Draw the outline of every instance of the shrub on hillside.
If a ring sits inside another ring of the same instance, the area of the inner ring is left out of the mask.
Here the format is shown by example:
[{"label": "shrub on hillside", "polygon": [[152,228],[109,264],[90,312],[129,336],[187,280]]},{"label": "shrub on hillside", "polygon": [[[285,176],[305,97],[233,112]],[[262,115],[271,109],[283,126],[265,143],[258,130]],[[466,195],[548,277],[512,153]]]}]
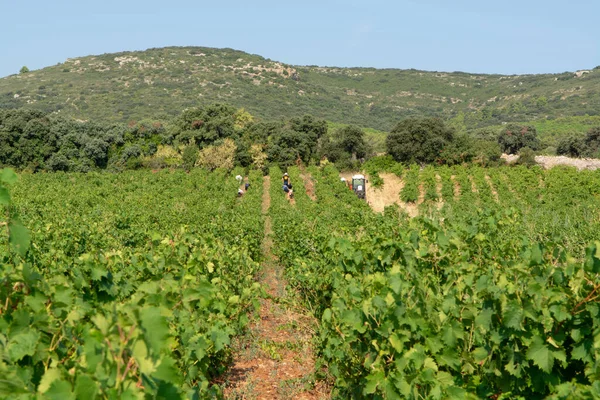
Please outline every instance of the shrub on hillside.
[{"label": "shrub on hillside", "polygon": [[194,144],[190,144],[184,148],[182,155],[183,166],[186,171],[190,171],[194,167],[198,160],[199,152],[198,147]]},{"label": "shrub on hillside", "polygon": [[469,132],[470,136],[476,139],[481,140],[488,141],[492,141],[496,142],[498,138],[499,133],[498,128],[492,127],[483,127],[485,128],[480,128]]},{"label": "shrub on hillside", "polygon": [[169,138],[173,138],[179,143],[184,144],[188,144],[193,142],[201,146],[211,145],[216,141],[234,136],[235,131],[236,115],[237,111],[234,107],[226,104],[215,103],[206,106],[184,110],[183,112],[172,121],[168,134]]},{"label": "shrub on hillside", "polygon": [[532,148],[527,147],[523,147],[519,153],[519,157],[515,164],[518,165],[522,165],[527,167],[531,167],[537,165],[536,161],[535,160],[535,153]]},{"label": "shrub on hillside", "polygon": [[482,140],[474,140],[473,145],[474,156],[472,162],[473,162],[482,166],[496,166],[500,164],[502,152],[500,146],[496,141]]},{"label": "shrub on hillside", "polygon": [[440,153],[439,159],[440,163],[451,165],[454,165],[471,162],[475,156],[474,140],[465,135],[466,134],[456,135],[453,141],[447,144]]},{"label": "shrub on hillside", "polygon": [[234,141],[230,139],[225,139],[221,145],[216,146],[208,146],[200,150],[199,156],[196,164],[212,171],[218,168],[222,168],[230,171],[234,166],[234,161],[236,150],[236,146]]},{"label": "shrub on hillside", "polygon": [[320,146],[318,154],[319,159],[325,158],[329,161],[334,162],[337,168],[341,170],[351,170],[360,168],[361,162],[366,157],[370,147],[366,144],[364,131],[358,127],[350,125],[337,129],[332,135],[324,137],[320,140]]},{"label": "shrub on hillside", "polygon": [[388,136],[386,140],[387,151],[396,161],[408,164],[413,163],[431,163],[439,159],[441,153],[444,148],[454,140],[454,130],[450,128],[439,118],[409,118],[398,123]]},{"label": "shrub on hillside", "polygon": [[572,157],[580,157],[585,153],[586,147],[585,140],[584,142],[583,138],[572,136],[562,138],[559,142],[555,152],[559,155],[564,155]]},{"label": "shrub on hillside", "polygon": [[285,168],[295,164],[298,159],[308,162],[312,155],[318,140],[311,135],[304,132],[299,132],[284,128],[272,136],[267,152],[269,161],[276,163],[282,168]]},{"label": "shrub on hillside", "polygon": [[533,150],[539,150],[540,144],[535,127],[529,126],[523,126],[512,124],[510,124],[501,131],[498,137],[498,143],[500,146],[502,151],[508,154],[517,154],[522,148],[527,147]]},{"label": "shrub on hillside", "polygon": [[596,157],[600,156],[600,127],[594,127],[589,130],[586,135],[584,141],[586,149],[585,150],[586,155],[590,157]]},{"label": "shrub on hillside", "polygon": [[339,145],[343,151],[351,155],[351,159],[355,161],[355,160],[366,157],[367,151],[367,145],[365,141],[365,134],[363,130],[353,125],[351,125],[338,129],[334,134],[338,141]]},{"label": "shrub on hillside", "polygon": [[260,144],[254,144],[249,148],[249,153],[252,159],[252,164],[256,169],[264,171],[266,167],[267,155],[264,151],[264,145]]}]

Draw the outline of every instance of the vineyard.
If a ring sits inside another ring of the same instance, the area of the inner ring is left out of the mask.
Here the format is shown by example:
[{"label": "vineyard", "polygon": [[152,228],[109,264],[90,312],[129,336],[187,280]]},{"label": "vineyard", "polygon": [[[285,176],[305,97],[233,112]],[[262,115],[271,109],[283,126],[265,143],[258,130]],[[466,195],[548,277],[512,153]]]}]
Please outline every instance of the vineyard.
[{"label": "vineyard", "polygon": [[[273,183],[264,194],[262,174],[250,172],[250,190],[237,199],[237,169],[231,172],[179,171],[72,174],[23,174],[18,180],[6,171],[0,181],[0,206],[3,210],[0,262],[0,398],[220,398],[234,351],[233,341],[247,334],[267,293],[259,279],[264,260],[265,222],[272,228],[270,246],[290,290],[298,296],[305,311],[319,321],[314,333],[315,380],[326,382],[333,398],[430,399],[586,399],[600,396],[600,171],[526,168],[404,167],[397,165],[386,171],[368,171],[371,181],[384,188],[392,178],[398,180],[396,199],[379,214],[348,190],[333,166],[288,169],[294,188],[295,202],[286,200],[278,183],[283,172],[275,166],[268,172]],[[270,208],[263,214],[263,195],[270,197]]]},{"label": "vineyard", "polygon": [[31,232],[31,245],[25,258],[2,252],[0,343],[0,398],[26,398],[37,393],[56,399],[79,398],[138,398],[145,393],[153,398],[205,397],[219,394],[212,380],[224,371],[229,355],[230,338],[244,329],[262,290],[253,279],[259,268],[262,229],[260,175],[252,174],[249,181],[260,188],[241,199],[235,198],[238,182],[218,172],[208,173],[197,170],[189,174],[179,172],[108,174],[56,174],[23,175],[19,184],[10,188],[14,206]]}]

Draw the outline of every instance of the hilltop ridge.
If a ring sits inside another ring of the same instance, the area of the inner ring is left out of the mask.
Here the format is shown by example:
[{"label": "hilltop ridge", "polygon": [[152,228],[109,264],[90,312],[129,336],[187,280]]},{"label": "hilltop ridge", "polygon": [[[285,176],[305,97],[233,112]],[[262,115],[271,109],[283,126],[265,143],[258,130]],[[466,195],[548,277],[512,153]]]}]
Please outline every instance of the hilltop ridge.
[{"label": "hilltop ridge", "polygon": [[523,121],[582,115],[597,115],[600,111],[600,68],[555,74],[525,75],[492,75],[457,72],[433,72],[414,70],[304,66],[289,65],[237,50],[200,47],[165,47],[74,58],[50,67],[0,78],[0,108],[24,107],[66,114],[78,119],[97,119],[109,121],[127,121],[166,115],[175,115],[185,108],[215,102],[223,102],[245,108],[256,116],[269,119],[306,114],[311,114],[328,120],[387,130],[398,120],[408,116],[429,115],[449,118],[463,113],[467,127],[479,127],[513,121]]}]

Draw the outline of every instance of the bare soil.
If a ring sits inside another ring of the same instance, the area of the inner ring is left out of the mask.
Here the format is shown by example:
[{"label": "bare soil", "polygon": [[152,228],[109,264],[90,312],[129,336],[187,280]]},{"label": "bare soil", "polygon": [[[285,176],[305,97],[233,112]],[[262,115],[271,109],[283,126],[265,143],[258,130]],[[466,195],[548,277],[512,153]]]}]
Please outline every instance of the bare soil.
[{"label": "bare soil", "polygon": [[581,159],[575,158],[571,158],[563,156],[536,156],[535,161],[546,169],[548,169],[558,165],[564,165],[573,166],[580,170],[586,169],[593,170],[600,169],[600,159],[591,159],[585,158]]},{"label": "bare soil", "polygon": [[[366,185],[366,200],[370,207],[376,212],[383,212],[386,206],[396,204],[412,218],[418,215],[418,205],[409,203],[402,202],[400,199],[400,193],[403,188],[405,183],[396,175],[392,173],[380,173],[379,176],[384,180],[382,187],[376,188],[368,183]],[[352,176],[358,173],[352,173],[346,172],[339,175],[348,181],[350,181]],[[369,177],[365,175],[368,182]]]},{"label": "bare soil", "polygon": [[260,281],[266,292],[266,296],[262,299],[257,321],[252,324],[248,334],[238,339],[234,345],[235,354],[233,363],[224,385],[224,394],[226,399],[308,399],[330,399],[330,390],[324,382],[315,382],[315,360],[312,345],[312,337],[317,326],[317,320],[291,307],[295,302],[293,296],[287,289],[287,285],[283,275],[283,269],[272,252],[272,230],[271,219],[268,213],[270,205],[270,179],[266,176],[263,181],[263,196],[262,211],[265,216],[263,251],[265,260]]},{"label": "bare soil", "polygon": [[460,193],[461,189],[459,182],[456,180],[456,176],[455,175],[451,175],[450,179],[454,184],[454,199],[456,200],[460,197]]},{"label": "bare soil", "polygon": [[[561,165],[571,166],[575,167],[579,170],[587,169],[592,170],[600,169],[600,159],[584,158],[572,158],[564,156],[536,156],[535,161],[541,166],[546,169],[549,169]],[[510,164],[516,162],[520,156],[514,155],[502,154],[501,158]]]},{"label": "bare soil", "polygon": [[307,172],[303,166],[301,167],[300,168],[301,172],[300,176],[303,181],[306,193],[311,200],[316,201],[317,199],[315,192],[315,188],[314,181],[313,177]]},{"label": "bare soil", "polygon": [[296,202],[294,197],[291,197],[287,194],[285,194],[286,198],[291,205],[294,206],[295,206]]},{"label": "bare soil", "polygon": [[419,205],[423,203],[425,198],[425,188],[423,184],[424,183],[420,183],[418,187],[419,193],[419,195],[417,201],[417,205]]},{"label": "bare soil", "polygon": [[384,183],[381,187],[377,188],[374,187],[368,183],[366,185],[366,200],[373,210],[377,212],[383,212],[386,206],[399,203],[399,194],[404,186],[404,182],[395,175],[391,174],[381,173],[379,176],[383,179]]},{"label": "bare soil", "polygon": [[497,191],[493,184],[493,183],[490,177],[486,175],[485,178],[488,184],[496,202],[499,202],[499,199]]},{"label": "bare soil", "polygon": [[468,178],[471,185],[471,189],[473,193],[478,193],[478,190],[473,178],[471,175],[468,175]]}]

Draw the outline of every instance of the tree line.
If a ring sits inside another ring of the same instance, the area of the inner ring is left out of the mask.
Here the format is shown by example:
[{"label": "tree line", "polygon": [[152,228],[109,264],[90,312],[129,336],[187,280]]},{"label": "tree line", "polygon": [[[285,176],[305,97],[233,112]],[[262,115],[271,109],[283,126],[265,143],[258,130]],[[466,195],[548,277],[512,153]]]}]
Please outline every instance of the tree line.
[{"label": "tree line", "polygon": [[[85,172],[102,169],[118,171],[123,169],[181,167],[187,169],[200,166],[210,169],[254,166],[259,169],[265,169],[273,163],[283,169],[300,161],[306,163],[328,161],[343,169],[359,168],[361,163],[376,154],[365,138],[365,132],[357,126],[344,126],[330,133],[326,121],[309,115],[274,121],[260,121],[246,111],[226,104],[212,104],[185,110],[172,119],[131,121],[125,124],[75,120],[52,113],[24,109],[0,110],[0,166],[8,166],[31,171],[66,171]],[[499,132],[491,130],[480,130],[470,134],[458,131],[450,124],[436,117],[403,119],[391,130],[386,140],[386,152],[398,162],[426,164],[430,163],[447,164],[477,163],[481,165],[499,164],[501,152],[527,154],[530,160],[541,145],[534,127],[508,124]],[[597,154],[600,149],[600,128],[593,128],[585,138],[566,137],[558,146],[558,153],[576,156]]]},{"label": "tree line", "polygon": [[246,167],[253,165],[259,168],[265,168],[270,164],[276,164],[283,168],[294,164],[299,160],[307,163],[329,154],[333,161],[342,162],[347,160],[363,158],[368,154],[363,131],[355,127],[342,128],[333,139],[328,134],[327,121],[308,115],[275,121],[258,121],[244,109],[238,109],[226,104],[213,104],[207,106],[187,109],[173,119],[132,121],[126,124],[74,120],[56,114],[24,109],[0,110],[0,165],[31,171],[64,171],[85,172],[102,169],[117,171],[125,169],[179,167],[189,169],[195,166],[202,166],[211,169],[222,167],[231,168],[235,165]]},{"label": "tree line", "polygon": [[[493,129],[481,129],[468,133],[458,132],[449,124],[438,118],[409,118],[398,123],[392,130],[386,140],[387,152],[397,161],[408,164],[412,163],[427,164],[433,163],[450,165],[466,163],[475,163],[486,166],[496,165],[500,162],[502,153],[520,155],[519,164],[533,164],[535,153],[541,150],[542,145],[535,127],[526,125],[508,124],[499,130]],[[570,136],[560,139],[556,151],[560,155],[595,157],[600,157],[600,127],[590,128],[585,138]]]}]

